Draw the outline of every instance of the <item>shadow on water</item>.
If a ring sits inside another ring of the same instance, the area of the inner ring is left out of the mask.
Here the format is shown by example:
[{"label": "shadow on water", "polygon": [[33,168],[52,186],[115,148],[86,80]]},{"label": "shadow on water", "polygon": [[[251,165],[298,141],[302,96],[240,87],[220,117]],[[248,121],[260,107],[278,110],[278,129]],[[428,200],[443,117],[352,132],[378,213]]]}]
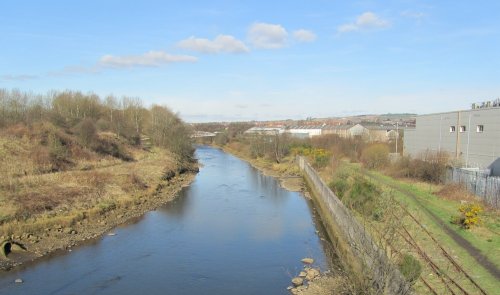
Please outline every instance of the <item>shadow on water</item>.
[{"label": "shadow on water", "polygon": [[[133,222],[115,229],[117,236],[106,236],[73,250],[71,254],[55,255],[24,269],[20,268],[0,276],[0,294],[222,294],[288,294],[287,288],[292,278],[304,267],[300,261],[304,257],[314,257],[316,266],[324,269],[335,268],[333,251],[312,204],[299,194],[282,189],[276,179],[263,175],[248,164],[220,150],[208,147],[197,147],[196,155],[203,166],[193,183],[181,191],[177,199]],[[19,277],[24,280],[24,284],[13,284],[14,280]]]}]

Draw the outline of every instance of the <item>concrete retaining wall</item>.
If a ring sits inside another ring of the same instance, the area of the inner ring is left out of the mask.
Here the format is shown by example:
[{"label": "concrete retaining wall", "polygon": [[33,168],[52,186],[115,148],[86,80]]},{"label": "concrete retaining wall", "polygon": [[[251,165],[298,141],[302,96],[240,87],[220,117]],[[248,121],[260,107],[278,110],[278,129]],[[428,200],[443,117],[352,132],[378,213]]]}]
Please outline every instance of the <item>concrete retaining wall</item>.
[{"label": "concrete retaining wall", "polygon": [[321,209],[322,213],[326,215],[321,217],[328,223],[331,223],[329,227],[334,230],[332,239],[342,246],[339,255],[345,267],[349,270],[351,274],[358,276],[358,280],[362,280],[369,283],[376,292],[382,294],[411,294],[410,287],[397,268],[390,263],[384,251],[379,248],[367,231],[322,180],[313,168],[307,162],[304,157],[298,156],[297,161],[306,181],[312,190],[315,199]]}]

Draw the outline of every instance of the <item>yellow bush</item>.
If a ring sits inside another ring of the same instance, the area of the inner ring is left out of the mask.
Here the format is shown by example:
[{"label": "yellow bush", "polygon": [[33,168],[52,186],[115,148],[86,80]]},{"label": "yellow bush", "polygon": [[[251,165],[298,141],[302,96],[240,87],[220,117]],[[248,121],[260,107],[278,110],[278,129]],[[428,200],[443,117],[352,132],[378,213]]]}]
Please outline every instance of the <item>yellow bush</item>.
[{"label": "yellow bush", "polygon": [[482,221],[479,215],[483,210],[483,208],[478,204],[470,203],[466,203],[468,204],[463,204],[459,207],[458,211],[460,212],[460,215],[455,218],[454,223],[458,224],[464,228],[469,229],[473,226],[478,224]]},{"label": "yellow bush", "polygon": [[331,153],[325,149],[308,147],[295,147],[291,149],[292,156],[293,155],[301,155],[309,158],[313,161],[313,165],[317,168],[321,168],[327,165],[331,156]]}]

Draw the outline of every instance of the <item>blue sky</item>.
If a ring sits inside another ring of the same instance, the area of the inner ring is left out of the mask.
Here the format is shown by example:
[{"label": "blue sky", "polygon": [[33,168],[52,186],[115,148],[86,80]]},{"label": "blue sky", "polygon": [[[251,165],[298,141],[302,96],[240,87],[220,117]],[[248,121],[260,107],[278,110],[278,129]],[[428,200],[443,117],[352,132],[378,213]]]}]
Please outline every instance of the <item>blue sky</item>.
[{"label": "blue sky", "polygon": [[500,94],[500,1],[430,1],[410,0],[388,1],[168,1],[90,1],[17,1],[0,2],[0,88],[15,88],[36,93],[68,89],[105,95],[111,94],[141,97],[146,104],[166,104],[188,121],[255,120],[336,116],[371,113],[406,112],[426,113],[467,108],[472,102],[498,98]]}]

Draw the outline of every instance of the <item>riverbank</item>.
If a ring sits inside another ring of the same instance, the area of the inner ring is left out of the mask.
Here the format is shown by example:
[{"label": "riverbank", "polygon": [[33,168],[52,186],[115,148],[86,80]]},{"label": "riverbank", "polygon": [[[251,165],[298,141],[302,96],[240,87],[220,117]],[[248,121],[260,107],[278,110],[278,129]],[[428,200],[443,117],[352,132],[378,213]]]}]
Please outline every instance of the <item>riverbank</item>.
[{"label": "riverbank", "polygon": [[[24,220],[13,220],[3,223],[0,228],[1,232],[2,255],[0,255],[0,269],[7,270],[22,264],[28,264],[52,253],[71,251],[71,248],[90,240],[96,239],[120,224],[126,223],[174,199],[180,190],[192,182],[198,169],[196,163],[178,163],[171,153],[163,149],[155,148],[149,151],[139,149],[130,151],[136,160],[132,162],[112,160],[95,162],[92,168],[24,177],[20,180],[26,187],[28,183],[32,194],[39,191],[53,198],[65,198],[56,208],[31,215]],[[44,196],[40,192],[38,196]]]}]

